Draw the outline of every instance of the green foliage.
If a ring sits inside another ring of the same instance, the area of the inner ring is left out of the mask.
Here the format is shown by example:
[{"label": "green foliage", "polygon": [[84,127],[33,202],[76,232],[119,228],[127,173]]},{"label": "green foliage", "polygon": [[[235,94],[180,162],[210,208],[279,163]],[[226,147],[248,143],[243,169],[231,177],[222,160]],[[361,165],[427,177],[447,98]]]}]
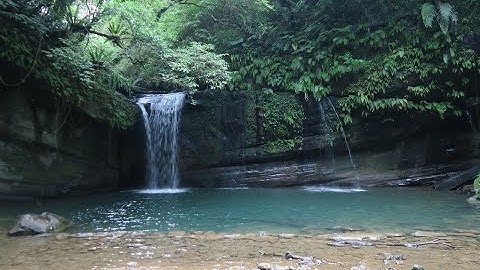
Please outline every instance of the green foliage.
[{"label": "green foliage", "polygon": [[431,27],[433,26],[433,22],[435,18],[437,15],[436,7],[433,4],[429,3],[424,3],[421,8],[421,15],[423,19],[424,25],[427,27]]},{"label": "green foliage", "polygon": [[[144,90],[159,88],[169,91],[173,89],[183,89],[191,93],[199,89],[223,89],[230,79],[227,62],[223,59],[223,55],[216,54],[212,45],[192,41],[182,45],[172,44],[177,29],[171,30],[166,27],[164,16],[168,15],[178,1],[115,1],[107,2],[104,8],[104,15],[96,26],[98,30],[106,29],[110,34],[114,34],[122,37],[122,47],[112,59],[111,66],[125,76],[131,79],[133,90],[139,89]],[[104,38],[100,37],[91,38],[104,41],[95,43],[103,49],[107,49],[111,44],[106,43]],[[183,23],[179,19],[176,24]]]},{"label": "green foliage", "polygon": [[[420,113],[436,114],[440,117],[461,114],[463,101],[473,96],[472,89],[480,67],[479,57],[463,42],[466,35],[480,31],[480,23],[476,15],[480,10],[478,1],[460,0],[449,3],[417,0],[393,1],[365,0],[326,1],[260,0],[184,0],[36,1],[20,1],[2,0],[0,4],[0,18],[4,26],[0,30],[0,61],[19,71],[16,77],[1,75],[5,85],[22,83],[30,77],[44,81],[56,94],[81,107],[101,99],[102,117],[118,126],[128,126],[124,121],[130,113],[117,111],[113,106],[118,97],[116,91],[126,94],[139,90],[164,90],[183,89],[191,93],[200,89],[217,89],[226,88],[247,90],[260,101],[255,110],[265,111],[262,132],[268,133],[270,126],[277,126],[275,133],[283,139],[296,138],[295,134],[284,135],[282,128],[284,122],[294,129],[300,127],[288,123],[288,116],[267,113],[275,110],[267,106],[268,95],[284,92],[291,92],[318,99],[324,96],[337,96],[343,122],[348,123],[356,113],[365,116],[387,112],[411,114]],[[273,123],[270,117],[277,117],[282,124]]]},{"label": "green foliage", "polygon": [[[242,3],[248,12],[234,15],[218,7],[197,14],[198,22],[191,27],[190,38],[207,39],[230,56],[229,60],[233,71],[231,88],[259,92],[263,89],[272,89],[276,92],[288,91],[302,94],[306,97],[313,96],[317,99],[330,95],[338,97],[343,121],[349,123],[355,113],[365,116],[387,112],[395,114],[402,112],[413,116],[417,113],[434,114],[443,117],[450,115],[461,115],[462,101],[472,95],[473,78],[479,69],[479,58],[463,41],[465,34],[480,30],[480,26],[474,14],[480,11],[480,6],[469,0],[456,1],[452,4],[439,2],[429,3],[419,0],[410,0],[399,3],[374,0],[360,1],[288,1],[270,1],[271,8],[256,9],[254,4]],[[234,5],[232,0],[215,1],[222,7],[227,3]],[[211,15],[222,20],[212,22]],[[265,18],[260,22],[257,18],[261,16]],[[204,24],[209,19],[210,27]]]},{"label": "green foliage", "polygon": [[302,140],[301,138],[303,127],[304,114],[302,105],[292,93],[274,93],[266,88],[265,90],[259,93],[255,92],[249,92],[248,99],[249,99],[246,113],[247,127],[247,141],[255,142],[261,145],[264,150],[268,153],[278,153],[298,149],[301,145]]},{"label": "green foliage", "polygon": [[296,138],[286,139],[279,139],[272,141],[268,141],[263,147],[266,153],[271,154],[275,154],[287,152],[293,150],[299,149],[301,145],[302,141],[302,137],[294,137]]},{"label": "green foliage", "polygon": [[46,58],[49,59],[49,64],[36,74],[36,77],[47,83],[55,94],[88,111],[95,111],[93,116],[99,119],[102,119],[114,127],[125,129],[130,127],[134,123],[135,117],[135,111],[132,105],[125,101],[123,97],[115,91],[121,87],[126,87],[126,79],[120,74],[116,74],[114,70],[108,70],[92,63],[90,54],[86,53],[84,48],[81,44],[71,40],[64,40],[64,46],[50,49],[45,54]]},{"label": "green foliage", "polygon": [[474,181],[474,190],[477,197],[478,198],[480,198],[480,175],[478,175]]},{"label": "green foliage", "polygon": [[193,40],[213,44],[218,48],[222,49],[229,47],[237,51],[242,50],[252,41],[264,37],[270,29],[269,21],[265,18],[274,9],[268,0],[197,0],[195,5],[183,5],[182,8],[188,14],[189,19],[185,21],[185,27],[179,31],[178,36],[181,40],[188,42]]},{"label": "green foliage", "polygon": [[223,60],[222,56],[213,52],[213,46],[193,42],[187,45],[177,48],[171,48],[157,44],[149,44],[152,46],[148,46],[144,43],[139,46],[133,46],[128,49],[128,54],[135,57],[132,59],[125,59],[121,64],[124,68],[123,72],[135,79],[135,86],[146,88],[183,89],[193,92],[200,88],[201,89],[211,88],[212,89],[220,89],[224,88],[230,78],[227,63]]},{"label": "green foliage", "polygon": [[[137,90],[151,90],[159,88],[167,91],[182,89],[191,92],[205,88],[222,89],[230,79],[227,62],[223,59],[223,55],[215,53],[213,45],[195,42],[184,44],[174,43],[172,31],[165,31],[165,23],[160,19],[170,8],[184,3],[186,1],[130,1],[120,0],[76,1],[72,0],[40,1],[15,1],[3,0],[0,3],[0,18],[2,25],[0,32],[0,63],[7,67],[1,70],[0,77],[3,87],[16,87],[30,80],[37,80],[53,91],[54,94],[88,112],[93,116],[109,123],[114,127],[127,128],[132,125],[135,119],[133,106],[119,93],[128,94]],[[10,75],[9,69],[19,70],[23,76]]]},{"label": "green foliage", "polygon": [[454,25],[457,23],[458,19],[457,15],[452,5],[448,3],[437,2],[436,6],[431,3],[424,3],[421,8],[421,14],[423,21],[424,25],[429,28],[433,27],[433,22],[436,17],[442,33],[446,34],[448,33],[450,25]]}]

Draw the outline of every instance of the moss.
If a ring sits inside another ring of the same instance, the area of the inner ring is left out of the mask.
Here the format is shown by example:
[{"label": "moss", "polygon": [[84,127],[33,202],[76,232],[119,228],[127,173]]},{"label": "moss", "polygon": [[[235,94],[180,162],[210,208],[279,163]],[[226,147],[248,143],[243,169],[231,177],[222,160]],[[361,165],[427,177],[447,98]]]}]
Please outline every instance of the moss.
[{"label": "moss", "polygon": [[266,153],[271,154],[281,153],[297,149],[300,149],[300,147],[302,143],[302,137],[295,137],[297,138],[289,139],[280,139],[272,141],[267,142],[264,146],[263,144],[263,149]]},{"label": "moss", "polygon": [[474,189],[477,199],[480,199],[480,173],[474,181]]},{"label": "moss", "polygon": [[304,111],[301,103],[296,95],[291,93],[277,93],[270,91],[265,91],[261,92],[248,92],[246,111],[247,130],[246,131],[246,141],[252,144],[262,145],[262,149],[267,153],[279,153],[297,149],[301,146],[303,129]]}]

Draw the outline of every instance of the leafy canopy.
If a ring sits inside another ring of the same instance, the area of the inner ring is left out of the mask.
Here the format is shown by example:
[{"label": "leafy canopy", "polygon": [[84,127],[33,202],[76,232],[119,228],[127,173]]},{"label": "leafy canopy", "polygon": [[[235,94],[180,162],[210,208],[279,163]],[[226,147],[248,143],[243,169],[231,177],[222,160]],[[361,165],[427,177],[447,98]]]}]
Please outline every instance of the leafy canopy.
[{"label": "leafy canopy", "polygon": [[200,89],[211,88],[222,89],[230,79],[227,62],[223,59],[223,55],[215,53],[213,45],[193,41],[181,43],[176,42],[175,33],[178,29],[170,27],[161,19],[169,10],[185,3],[185,1],[101,0],[12,1],[2,0],[0,4],[0,21],[2,25],[0,32],[0,61],[3,67],[0,71],[2,88],[15,88],[29,81],[37,81],[49,89],[58,97],[88,111],[93,107],[97,108],[93,116],[106,121],[113,126],[124,128],[131,126],[135,118],[134,109],[118,92],[128,95],[132,92],[154,90],[171,91],[176,89],[185,90],[191,93]]},{"label": "leafy canopy", "polygon": [[228,53],[233,72],[231,88],[248,90],[258,94],[267,89],[294,92],[319,99],[323,96],[336,96],[345,122],[350,122],[352,114],[380,115],[384,112],[404,112],[413,116],[417,113],[436,114],[441,117],[461,114],[463,101],[473,94],[474,81],[479,69],[479,59],[470,46],[465,43],[465,37],[480,30],[476,15],[480,10],[478,1],[460,0],[449,3],[420,0],[394,1],[364,0],[328,1],[304,1],[282,0],[262,1],[204,0],[195,3],[210,3],[201,13],[196,10],[195,19],[181,36],[184,40],[199,40],[212,43],[222,52]]}]

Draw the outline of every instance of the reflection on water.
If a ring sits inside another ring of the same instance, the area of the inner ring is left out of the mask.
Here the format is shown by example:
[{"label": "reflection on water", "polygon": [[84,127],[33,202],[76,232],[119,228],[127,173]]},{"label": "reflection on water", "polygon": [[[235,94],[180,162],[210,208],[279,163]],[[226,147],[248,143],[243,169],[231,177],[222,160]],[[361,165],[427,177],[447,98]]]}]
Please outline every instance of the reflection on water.
[{"label": "reflection on water", "polygon": [[480,220],[479,209],[473,207],[466,202],[464,196],[449,192],[440,192],[428,189],[377,188],[366,190],[316,187],[293,189],[220,189],[184,190],[180,193],[163,190],[152,192],[133,191],[58,200],[50,200],[39,206],[31,202],[0,203],[0,226],[10,226],[16,216],[23,213],[49,211],[62,215],[73,220],[77,231],[89,231],[93,232],[127,230],[157,231],[190,230],[225,232],[282,232],[323,231],[338,227],[366,230],[396,231],[431,230],[452,230],[477,229]]},{"label": "reflection on water", "polygon": [[303,190],[313,192],[325,192],[344,193],[364,192],[368,191],[366,189],[358,188],[341,188],[337,187],[319,186],[307,186],[303,188]]},{"label": "reflection on water", "polygon": [[190,189],[146,189],[142,190],[139,190],[133,191],[142,194],[173,194],[182,193],[190,191]]}]

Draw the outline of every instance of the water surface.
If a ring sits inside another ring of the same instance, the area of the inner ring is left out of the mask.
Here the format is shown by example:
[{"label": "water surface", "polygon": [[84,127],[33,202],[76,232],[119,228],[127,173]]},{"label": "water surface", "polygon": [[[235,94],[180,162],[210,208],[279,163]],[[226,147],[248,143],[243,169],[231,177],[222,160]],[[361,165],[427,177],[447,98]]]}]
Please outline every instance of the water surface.
[{"label": "water surface", "polygon": [[191,189],[180,192],[156,192],[132,191],[58,200],[47,200],[40,205],[31,202],[11,203],[0,202],[0,226],[10,226],[15,216],[27,212],[35,212],[50,211],[64,216],[72,220],[76,225],[75,230],[90,232],[124,230],[161,231],[184,230],[191,231],[195,230],[231,233],[252,232],[268,232],[311,233],[329,231],[341,228],[403,232],[418,230],[436,230],[449,231],[477,229],[480,222],[480,209],[474,208],[466,202],[464,196],[450,192],[440,192],[429,189],[377,188],[365,190],[359,189],[342,189],[319,187],[307,188],[269,189]]}]

